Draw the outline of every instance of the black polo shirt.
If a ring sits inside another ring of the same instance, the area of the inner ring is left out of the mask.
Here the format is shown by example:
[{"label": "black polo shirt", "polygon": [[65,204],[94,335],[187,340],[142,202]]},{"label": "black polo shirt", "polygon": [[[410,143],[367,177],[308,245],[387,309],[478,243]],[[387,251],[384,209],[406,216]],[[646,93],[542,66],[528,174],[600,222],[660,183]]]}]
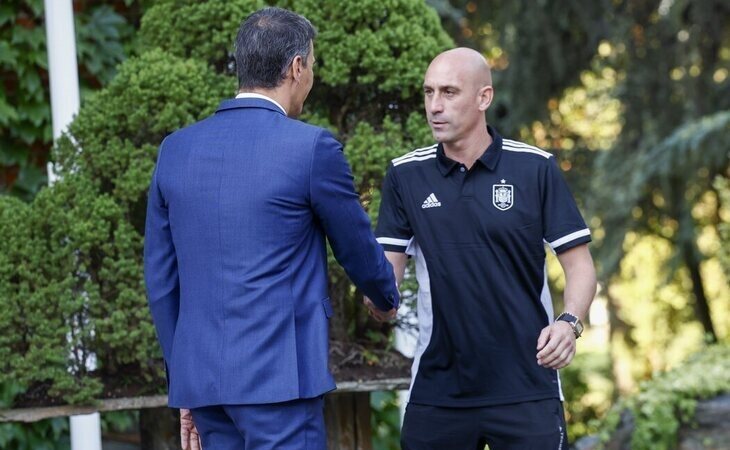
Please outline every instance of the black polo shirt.
[{"label": "black polo shirt", "polygon": [[494,141],[470,170],[446,156],[440,144],[413,151],[392,161],[385,178],[376,236],[385,250],[415,254],[419,289],[419,338],[414,365],[410,401],[414,403],[458,407],[484,406],[513,403],[561,396],[557,371],[538,366],[536,345],[540,331],[552,321],[552,305],[546,284],[544,243],[558,253],[590,241],[590,233],[552,155],[533,146],[503,138],[491,127],[487,127]]}]

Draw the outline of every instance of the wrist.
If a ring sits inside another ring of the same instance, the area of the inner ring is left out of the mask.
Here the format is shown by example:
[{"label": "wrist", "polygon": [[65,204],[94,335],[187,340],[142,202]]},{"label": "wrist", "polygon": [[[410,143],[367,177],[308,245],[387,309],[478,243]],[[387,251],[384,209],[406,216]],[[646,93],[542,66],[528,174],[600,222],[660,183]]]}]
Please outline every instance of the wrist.
[{"label": "wrist", "polygon": [[578,339],[582,334],[584,330],[584,327],[582,322],[578,316],[569,312],[563,312],[554,320],[558,321],[562,321],[566,322],[570,325],[572,329],[576,339]]}]

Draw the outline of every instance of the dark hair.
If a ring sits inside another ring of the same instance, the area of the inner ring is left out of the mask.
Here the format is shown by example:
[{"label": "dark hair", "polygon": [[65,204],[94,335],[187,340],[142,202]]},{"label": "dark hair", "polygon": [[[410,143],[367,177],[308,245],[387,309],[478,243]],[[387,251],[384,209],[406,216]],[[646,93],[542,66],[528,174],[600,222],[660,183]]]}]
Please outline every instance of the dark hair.
[{"label": "dark hair", "polygon": [[274,89],[281,84],[292,61],[298,55],[302,57],[305,67],[310,49],[310,43],[316,35],[316,30],[308,20],[300,15],[284,9],[272,7],[268,7],[255,12],[248,17],[240,26],[236,39],[235,55],[239,89],[263,88],[268,89]]}]

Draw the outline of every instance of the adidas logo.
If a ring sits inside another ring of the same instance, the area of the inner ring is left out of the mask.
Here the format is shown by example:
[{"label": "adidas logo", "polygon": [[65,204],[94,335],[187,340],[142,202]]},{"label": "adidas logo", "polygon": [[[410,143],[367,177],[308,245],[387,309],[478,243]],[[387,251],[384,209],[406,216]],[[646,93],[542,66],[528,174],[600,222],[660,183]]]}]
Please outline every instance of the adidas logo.
[{"label": "adidas logo", "polygon": [[438,207],[442,206],[441,205],[441,204],[433,193],[431,193],[423,203],[422,205],[422,209]]}]

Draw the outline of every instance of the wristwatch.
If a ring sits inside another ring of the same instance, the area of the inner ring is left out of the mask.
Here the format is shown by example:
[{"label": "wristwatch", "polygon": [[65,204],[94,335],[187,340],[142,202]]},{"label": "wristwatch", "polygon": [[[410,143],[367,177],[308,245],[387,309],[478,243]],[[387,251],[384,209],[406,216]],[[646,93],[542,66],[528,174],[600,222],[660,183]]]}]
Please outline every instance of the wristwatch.
[{"label": "wristwatch", "polygon": [[584,329],[583,325],[579,318],[567,312],[562,312],[556,319],[556,321],[563,321],[568,322],[571,326],[575,335],[576,339],[580,337]]}]

